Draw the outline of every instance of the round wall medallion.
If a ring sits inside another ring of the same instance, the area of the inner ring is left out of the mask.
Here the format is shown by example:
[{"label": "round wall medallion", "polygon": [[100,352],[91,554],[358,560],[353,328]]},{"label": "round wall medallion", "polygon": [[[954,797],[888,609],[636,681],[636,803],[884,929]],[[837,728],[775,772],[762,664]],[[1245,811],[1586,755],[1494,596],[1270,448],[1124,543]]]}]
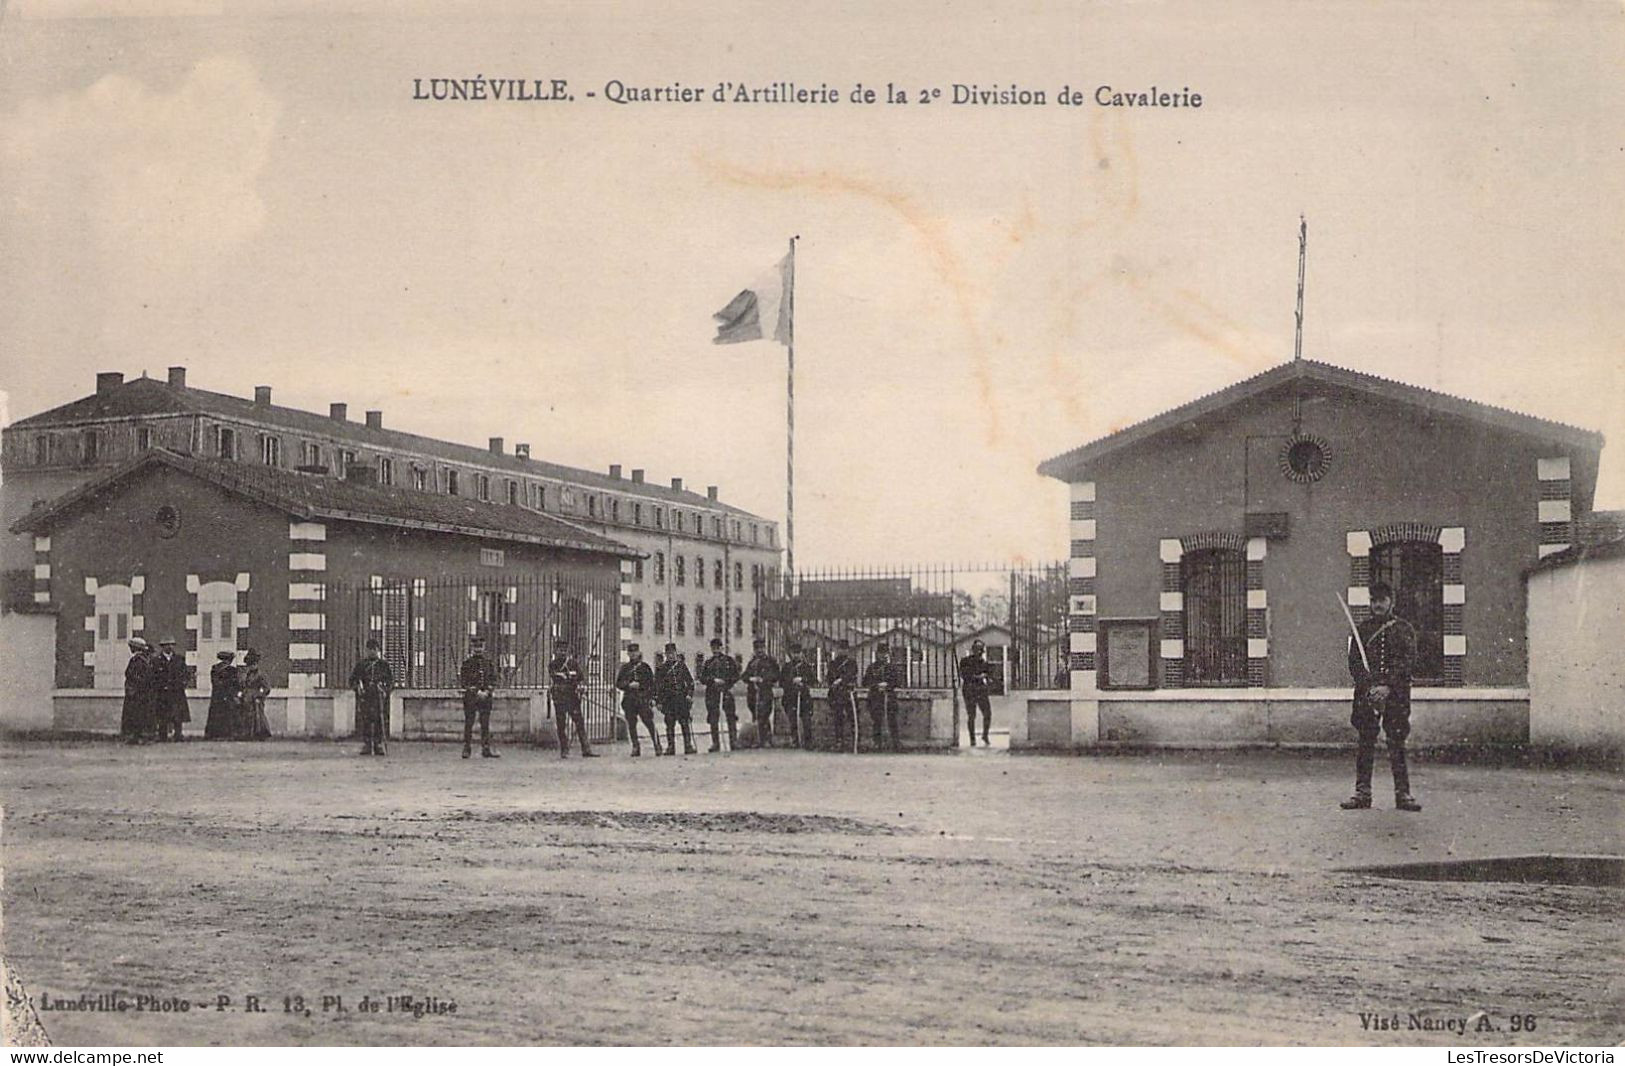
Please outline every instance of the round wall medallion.
[{"label": "round wall medallion", "polygon": [[181,517],[178,509],[170,505],[163,505],[156,511],[155,518],[159,536],[165,538],[174,537],[179,532],[181,525]]},{"label": "round wall medallion", "polygon": [[1280,464],[1283,474],[1289,479],[1299,483],[1309,483],[1320,480],[1328,471],[1331,463],[1331,451],[1326,441],[1318,436],[1299,433],[1289,439],[1280,453]]}]

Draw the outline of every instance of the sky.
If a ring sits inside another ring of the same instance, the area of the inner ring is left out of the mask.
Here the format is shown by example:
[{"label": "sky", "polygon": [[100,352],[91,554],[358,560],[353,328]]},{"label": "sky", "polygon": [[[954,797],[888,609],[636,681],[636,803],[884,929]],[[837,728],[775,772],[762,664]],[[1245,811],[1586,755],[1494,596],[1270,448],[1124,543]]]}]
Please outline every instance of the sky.
[{"label": "sky", "polygon": [[[277,402],[323,412],[332,400],[385,411],[386,425],[477,445],[499,435],[555,462],[719,485],[727,502],[783,518],[785,351],[770,342],[714,346],[712,314],[772,266],[796,234],[796,561],[804,566],[1059,558],[1066,552],[1066,487],[1035,474],[1040,460],[1292,358],[1299,214],[1309,222],[1304,355],[1605,432],[1597,506],[1625,507],[1625,267],[1618,247],[1625,217],[1625,19],[1618,4],[1009,3],[863,4],[462,4],[449,17],[417,4],[241,4],[11,0],[0,15],[0,388],[12,419],[88,394],[98,370],[154,374],[185,364],[192,385],[242,395],[271,384]],[[841,105],[606,103],[609,80],[639,86],[795,83],[839,89]],[[1049,93],[1049,107],[847,104],[857,83],[876,88],[1015,84]],[[568,78],[574,102],[413,101],[414,78]],[[1199,91],[1201,109],[1057,107],[1059,88]]]}]

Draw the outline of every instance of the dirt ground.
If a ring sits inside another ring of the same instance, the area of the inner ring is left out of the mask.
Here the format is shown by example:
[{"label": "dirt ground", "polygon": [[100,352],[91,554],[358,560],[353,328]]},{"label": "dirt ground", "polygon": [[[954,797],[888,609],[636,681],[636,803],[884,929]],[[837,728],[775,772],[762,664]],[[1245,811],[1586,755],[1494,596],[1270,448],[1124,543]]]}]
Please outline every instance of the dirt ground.
[{"label": "dirt ground", "polygon": [[[451,745],[395,744],[388,759],[356,759],[352,745],[294,742],[160,746],[9,741],[3,748],[4,950],[57,1044],[418,1043],[1002,1043],[1613,1044],[1625,1037],[1620,888],[1408,882],[1334,871],[1347,865],[1529,854],[1625,854],[1625,783],[1608,771],[1416,765],[1421,814],[1379,809],[1344,813],[1351,758],[1273,752],[1049,759],[982,750],[955,755],[847,757],[781,751],[631,760],[623,749],[591,762],[513,747],[499,760],[461,760]],[[50,1010],[78,997],[193,1003],[186,1012]]]}]

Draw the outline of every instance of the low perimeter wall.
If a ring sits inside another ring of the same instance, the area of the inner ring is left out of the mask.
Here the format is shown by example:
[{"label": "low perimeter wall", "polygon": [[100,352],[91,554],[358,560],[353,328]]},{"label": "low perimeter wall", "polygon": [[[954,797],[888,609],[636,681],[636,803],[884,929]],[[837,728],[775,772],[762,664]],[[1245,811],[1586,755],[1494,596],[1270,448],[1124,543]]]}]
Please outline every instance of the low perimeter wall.
[{"label": "low perimeter wall", "polygon": [[[1014,700],[1010,744],[1013,751],[1071,751],[1118,747],[1214,748],[1268,746],[1353,747],[1356,736],[1350,723],[1351,695],[1343,690],[1253,690],[1099,693],[1080,699],[1065,693],[1032,693]],[[1519,746],[1529,742],[1529,694],[1522,689],[1419,689],[1413,690],[1411,746]]]},{"label": "low perimeter wall", "polygon": [[[954,693],[948,689],[899,689],[897,720],[899,750],[920,751],[951,749],[958,745],[958,721]],[[812,747],[822,750],[839,750],[836,720],[830,708],[826,689],[813,689]],[[874,751],[873,724],[864,694],[860,693],[857,699],[858,751]],[[775,701],[773,740],[775,744],[788,745],[791,741],[791,725],[781,699]],[[756,744],[756,726],[741,697],[738,701],[741,747]],[[704,700],[697,698],[693,713],[696,730],[708,730]],[[663,720],[657,711],[655,720],[664,734]]]}]

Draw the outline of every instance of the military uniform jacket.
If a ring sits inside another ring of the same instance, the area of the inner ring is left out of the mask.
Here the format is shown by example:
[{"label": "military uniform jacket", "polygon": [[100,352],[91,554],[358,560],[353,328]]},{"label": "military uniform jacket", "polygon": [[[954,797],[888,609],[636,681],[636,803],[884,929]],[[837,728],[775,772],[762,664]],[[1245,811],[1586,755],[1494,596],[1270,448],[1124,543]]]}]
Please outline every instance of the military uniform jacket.
[{"label": "military uniform jacket", "polygon": [[686,701],[691,700],[695,687],[694,679],[686,663],[679,658],[662,663],[656,674],[655,685],[657,696],[662,707],[680,706]]},{"label": "military uniform jacket", "polygon": [[791,659],[783,665],[780,679],[787,700],[800,699],[808,695],[810,687],[816,682],[816,670],[811,662]]},{"label": "military uniform jacket", "polygon": [[169,720],[186,722],[191,720],[189,705],[186,696],[188,676],[186,664],[179,655],[166,657],[160,654],[153,661],[154,711],[161,718],[167,716]]},{"label": "military uniform jacket", "polygon": [[579,702],[581,697],[580,688],[583,681],[583,674],[576,656],[555,655],[550,661],[548,668],[555,702],[571,704]]},{"label": "military uniform jacket", "polygon": [[991,688],[991,676],[993,672],[993,665],[984,656],[968,655],[960,659],[959,670],[963,690],[967,693],[979,695],[988,693]]},{"label": "military uniform jacket", "polygon": [[[626,662],[619,668],[615,682],[615,687],[623,692],[623,709],[646,709],[654,695],[655,681],[653,671],[647,662],[641,660],[636,662]],[[634,683],[639,687],[631,687]]]},{"label": "military uniform jacket", "polygon": [[380,706],[387,698],[394,685],[392,670],[387,660],[380,658],[363,658],[355,665],[349,678],[350,687],[356,690],[359,698]]},{"label": "military uniform jacket", "polygon": [[475,652],[466,658],[461,666],[459,675],[462,688],[465,711],[489,710],[492,705],[492,691],[495,687],[497,678],[495,666],[489,658],[481,652]]},{"label": "military uniform jacket", "polygon": [[829,668],[829,686],[834,693],[848,693],[859,683],[859,667],[857,661],[848,654],[840,654],[833,659]]},{"label": "military uniform jacket", "polygon": [[747,664],[742,675],[747,683],[761,690],[770,690],[773,685],[779,681],[781,668],[776,659],[770,655],[763,653],[753,656]]},{"label": "military uniform jacket", "polygon": [[1391,615],[1387,618],[1369,617],[1357,625],[1371,667],[1368,671],[1352,638],[1348,642],[1348,666],[1355,685],[1355,707],[1375,706],[1369,690],[1375,685],[1387,685],[1390,692],[1381,709],[1391,712],[1409,710],[1413,669],[1416,647],[1416,633],[1414,627],[1402,618]]},{"label": "military uniform jacket", "polygon": [[701,667],[699,680],[710,690],[724,692],[730,689],[739,680],[741,673],[738,663],[728,654],[718,653],[709,657]]},{"label": "military uniform jacket", "polygon": [[[894,696],[898,685],[898,676],[897,664],[890,661],[875,660],[865,670],[861,683],[868,690],[871,698],[877,697],[884,691]],[[890,687],[882,691],[880,686],[884,684]]]}]

